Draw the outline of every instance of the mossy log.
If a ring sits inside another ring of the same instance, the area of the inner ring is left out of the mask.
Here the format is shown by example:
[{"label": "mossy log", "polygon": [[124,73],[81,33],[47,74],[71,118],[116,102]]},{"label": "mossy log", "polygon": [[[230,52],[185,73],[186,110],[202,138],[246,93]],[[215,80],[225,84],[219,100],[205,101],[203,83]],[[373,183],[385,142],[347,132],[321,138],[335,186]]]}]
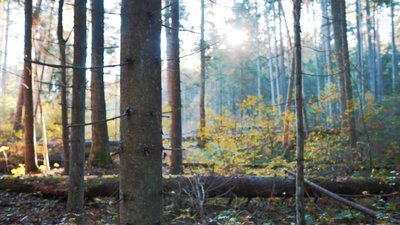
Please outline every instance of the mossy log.
[{"label": "mossy log", "polygon": [[[248,198],[261,197],[265,198],[272,197],[290,197],[294,196],[295,190],[295,183],[294,179],[287,177],[263,177],[247,176],[233,177],[211,176],[201,176],[197,177],[189,176],[178,176],[174,177],[165,177],[163,181],[163,190],[165,195],[169,195],[182,193],[182,195],[194,194],[196,190],[202,190],[196,187],[202,186],[208,197],[241,197]],[[50,197],[61,198],[66,196],[68,191],[68,178],[63,176],[45,177],[22,177],[2,176],[0,179],[0,190],[19,192],[34,192],[44,197]],[[397,186],[391,186],[374,179],[350,179],[345,181],[339,182],[332,181],[320,178],[321,179],[313,179],[312,181],[332,192],[345,195],[362,196],[386,194],[392,193],[399,190],[399,181]],[[118,186],[119,178],[116,176],[106,176],[100,177],[92,176],[85,178],[85,196],[89,198],[109,196],[114,196],[118,195]],[[318,191],[308,187],[306,191],[308,197],[320,196]]]}]

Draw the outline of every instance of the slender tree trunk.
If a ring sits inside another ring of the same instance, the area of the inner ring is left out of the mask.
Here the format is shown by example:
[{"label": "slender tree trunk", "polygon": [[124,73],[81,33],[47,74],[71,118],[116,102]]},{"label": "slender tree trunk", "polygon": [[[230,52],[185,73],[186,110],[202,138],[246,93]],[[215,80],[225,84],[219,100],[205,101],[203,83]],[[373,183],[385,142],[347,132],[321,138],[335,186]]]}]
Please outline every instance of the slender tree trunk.
[{"label": "slender tree trunk", "polygon": [[22,122],[22,116],[24,103],[25,93],[24,79],[20,79],[19,91],[17,103],[16,110],[15,115],[14,113],[13,129],[16,130],[16,131],[21,129],[22,127],[21,120]]},{"label": "slender tree trunk", "polygon": [[42,148],[43,162],[44,167],[45,165],[46,170],[50,170],[49,154],[47,144],[48,144],[47,137],[47,133],[45,119],[41,101],[40,95],[39,93],[38,99],[38,103],[40,114],[41,127],[42,135],[42,142],[43,150]]},{"label": "slender tree trunk", "polygon": [[64,0],[59,0],[58,16],[57,31],[57,35],[59,47],[60,55],[60,63],[63,67],[61,69],[61,75],[59,80],[61,91],[61,107],[62,129],[62,136],[64,160],[64,174],[69,174],[70,156],[69,130],[68,125],[68,113],[67,90],[67,71],[65,67],[66,63],[66,41],[63,36],[63,10]]},{"label": "slender tree trunk", "polygon": [[2,63],[3,63],[2,79],[1,84],[2,94],[7,93],[7,84],[8,76],[7,72],[8,48],[9,33],[10,19],[10,2],[12,1],[8,1],[5,6],[6,18],[5,30],[4,41],[4,54]]},{"label": "slender tree trunk", "polygon": [[295,0],[293,12],[294,20],[295,62],[296,86],[296,108],[297,130],[296,146],[297,150],[297,162],[296,166],[297,170],[296,177],[296,224],[301,225],[305,225],[305,212],[304,189],[304,142],[305,136],[303,124],[303,114],[302,79],[302,60],[301,49],[300,22],[301,4],[301,0]]},{"label": "slender tree trunk", "polygon": [[375,41],[376,43],[376,57],[377,79],[377,98],[378,102],[382,102],[383,94],[384,94],[383,85],[383,76],[382,67],[381,50],[381,46],[379,30],[379,19],[376,18]]},{"label": "slender tree trunk", "polygon": [[366,0],[366,12],[367,28],[368,48],[368,62],[369,80],[369,84],[368,86],[371,93],[375,98],[377,97],[376,92],[376,86],[375,61],[375,50],[374,45],[372,41],[373,37],[373,32],[374,28],[373,28],[371,20],[372,20],[371,16],[370,7],[370,0]]},{"label": "slender tree trunk", "polygon": [[31,63],[32,47],[32,7],[32,0],[25,0],[25,38],[24,53],[25,57],[24,68],[24,74],[23,81],[26,86],[24,89],[25,101],[24,108],[25,106],[24,117],[24,124],[25,148],[24,152],[25,172],[27,173],[39,171],[38,170],[35,159],[36,152],[34,141],[34,127],[33,104],[33,88],[32,67]]},{"label": "slender tree trunk", "polygon": [[356,0],[356,11],[357,17],[356,15],[357,27],[357,60],[358,68],[357,72],[358,76],[358,89],[361,101],[364,102],[365,98],[365,94],[364,87],[365,89],[364,78],[364,73],[363,52],[363,46],[362,19],[362,11],[361,0]]},{"label": "slender tree trunk", "polygon": [[[324,37],[323,42],[324,46],[325,66],[325,74],[329,75],[327,77],[326,75],[325,85],[328,89],[327,95],[328,95],[327,106],[328,116],[332,121],[333,119],[333,107],[331,97],[333,91],[331,90],[332,88],[332,79],[330,75],[332,74],[331,46],[330,41],[331,43],[330,24],[331,24],[329,20],[328,16],[324,16],[323,18],[322,16],[322,32]],[[321,0],[321,4],[322,14],[324,15],[328,15],[327,4],[327,0]]]},{"label": "slender tree trunk", "polygon": [[272,59],[273,61],[272,50],[272,46],[271,37],[272,39],[270,24],[270,18],[269,20],[270,14],[270,7],[267,1],[265,1],[265,13],[266,25],[267,45],[267,51],[268,69],[270,83],[271,101],[274,106],[276,103],[274,83],[273,68],[273,64]]},{"label": "slender tree trunk", "polygon": [[[281,70],[280,72],[279,56],[278,41],[277,34],[275,31],[274,36],[274,42],[275,56],[274,54],[275,62],[275,75],[276,91],[277,103],[279,111],[279,119],[281,119],[282,111],[283,94],[281,93],[280,78]],[[273,28],[276,32],[277,28],[276,20],[277,16],[275,7],[273,2],[272,4],[273,16],[273,22],[274,28]]]},{"label": "slender tree trunk", "polygon": [[350,147],[355,148],[356,146],[356,127],[354,113],[354,106],[352,94],[351,78],[349,56],[347,40],[347,28],[345,6],[345,0],[331,0],[331,7],[333,19],[333,23],[335,43],[336,53],[338,65],[340,69],[342,75],[340,77],[340,88],[342,103],[343,127],[347,134],[348,134]]},{"label": "slender tree trunk", "polygon": [[200,79],[200,101],[199,105],[200,115],[200,125],[199,130],[200,134],[198,140],[198,146],[202,148],[203,148],[205,144],[204,141],[205,141],[202,136],[206,125],[205,116],[205,40],[204,36],[205,16],[205,0],[201,0],[201,28],[200,49],[200,55],[201,63],[200,68],[201,66]]},{"label": "slender tree trunk", "polygon": [[91,74],[91,109],[92,107],[91,119],[94,123],[92,126],[92,143],[89,156],[89,163],[94,166],[104,167],[113,163],[109,151],[109,142],[107,122],[105,122],[107,114],[106,107],[104,89],[104,79],[103,77],[104,71],[102,67],[104,64],[104,0],[91,0],[92,8],[92,52],[91,56],[92,64],[97,69],[92,69]]},{"label": "slender tree trunk", "polygon": [[397,53],[395,39],[395,28],[394,15],[394,11],[395,5],[394,0],[392,0],[391,3],[390,8],[391,12],[390,17],[391,15],[391,51],[392,55],[391,59],[392,63],[392,95],[395,96],[396,96],[396,77],[398,73],[397,57]]},{"label": "slender tree trunk", "polygon": [[[285,53],[284,46],[283,41],[284,43],[282,28],[282,13],[283,9],[280,8],[282,7],[278,7],[279,29],[279,40],[280,38],[279,45],[280,45],[279,48],[279,65],[280,69],[279,80],[279,85],[281,95],[283,100],[287,99],[286,98],[285,81],[286,70],[285,65]],[[280,106],[282,110],[283,112],[285,108],[285,105],[283,104]],[[279,1],[278,4],[279,6]]]},{"label": "slender tree trunk", "polygon": [[121,111],[129,113],[121,121],[121,141],[120,166],[120,224],[135,224],[139,225],[162,224],[162,153],[161,118],[162,114],[161,107],[161,55],[160,51],[161,17],[161,1],[157,0],[123,0],[121,4],[121,59],[127,59],[133,63],[121,67]]},{"label": "slender tree trunk", "polygon": [[171,127],[170,125],[171,151],[170,157],[171,165],[171,174],[179,174],[183,172],[182,165],[182,134],[181,111],[180,65],[179,54],[179,9],[180,5],[179,0],[167,0],[167,5],[171,4],[170,10],[171,26],[170,24],[171,29],[167,31],[167,54],[168,62],[167,66],[168,92],[168,102],[170,106],[171,110]]},{"label": "slender tree trunk", "polygon": [[[84,150],[85,134],[85,128],[83,125],[85,121],[85,101],[86,79],[86,70],[81,68],[73,68],[73,75],[72,106],[72,112],[71,123],[74,125],[71,130],[71,145],[70,160],[69,183],[69,188],[67,206],[68,211],[78,213],[82,213],[84,210],[84,172],[85,154]],[[86,67],[86,49],[87,45],[86,40],[86,0],[75,0],[74,15],[74,47],[73,64],[77,67]]]}]

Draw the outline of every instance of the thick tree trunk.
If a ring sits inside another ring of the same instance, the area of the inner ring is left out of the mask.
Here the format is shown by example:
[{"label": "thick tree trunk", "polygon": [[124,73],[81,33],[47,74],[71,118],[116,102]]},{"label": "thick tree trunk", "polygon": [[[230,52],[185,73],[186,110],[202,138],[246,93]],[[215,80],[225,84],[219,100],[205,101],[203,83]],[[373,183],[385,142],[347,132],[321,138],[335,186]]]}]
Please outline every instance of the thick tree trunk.
[{"label": "thick tree trunk", "polygon": [[64,174],[69,174],[70,156],[69,130],[68,125],[68,113],[67,90],[67,71],[65,67],[66,63],[66,41],[63,36],[63,10],[64,0],[59,0],[58,16],[57,29],[57,35],[59,47],[60,55],[60,65],[62,65],[61,71],[61,75],[59,80],[61,91],[61,108],[62,130],[62,138],[64,158]]},{"label": "thick tree trunk", "polygon": [[[295,197],[295,179],[288,177],[258,177],[252,176],[228,177],[202,176],[197,179],[201,182],[196,184],[201,185],[207,193],[207,197],[238,197],[251,198],[260,197],[264,198],[275,197]],[[33,177],[21,179],[17,177],[8,176],[10,177],[3,177],[0,183],[0,190],[4,190],[16,192],[36,192],[45,197],[65,197],[68,191],[68,186],[67,177],[50,177],[42,178]],[[318,178],[310,180],[320,186],[330,191],[340,195],[348,195],[357,198],[379,195],[391,194],[399,190],[400,186],[398,185],[394,187],[384,183],[379,180],[369,179],[351,179],[339,182],[336,182],[329,179]],[[85,180],[85,195],[87,198],[100,197],[107,197],[115,195],[119,184],[119,178],[116,176],[104,176],[102,177],[88,177]],[[162,182],[162,192],[169,195],[172,191],[178,194],[180,189],[191,190],[196,183],[193,177],[181,176],[164,178]],[[304,197],[320,197],[320,192],[306,186],[305,189],[308,194]]]},{"label": "thick tree trunk", "polygon": [[68,195],[67,210],[76,213],[82,213],[84,210],[84,164],[85,160],[84,147],[84,142],[85,138],[84,135],[85,127],[82,125],[85,121],[85,102],[86,80],[86,70],[81,68],[86,67],[86,0],[76,0],[74,10],[74,49],[73,64],[77,67],[73,69],[72,111],[71,122],[74,125],[71,130],[71,141],[70,164],[69,178],[70,185]]},{"label": "thick tree trunk", "polygon": [[104,64],[104,0],[91,0],[92,8],[92,56],[91,54],[92,66],[97,68],[91,70],[91,106],[92,110],[91,115],[91,119],[94,123],[92,126],[92,144],[89,157],[89,162],[91,165],[100,167],[108,165],[113,162],[109,153],[109,142],[107,122],[105,122],[107,113],[106,108],[104,89],[104,79],[103,77],[104,71],[102,67]]},{"label": "thick tree trunk", "polygon": [[25,82],[23,78],[21,78],[20,81],[18,97],[17,102],[16,109],[13,120],[13,129],[16,131],[20,130],[22,127],[22,122],[21,124],[22,119],[23,107],[24,106],[25,90],[24,82]]},{"label": "thick tree trunk", "polygon": [[162,114],[161,105],[161,55],[160,51],[161,17],[161,1],[157,0],[123,0],[121,6],[121,59],[132,63],[121,67],[121,111],[127,113],[126,117],[122,118],[120,132],[121,130],[120,177],[120,224],[161,224],[162,218],[162,136],[161,118]]},{"label": "thick tree trunk", "polygon": [[33,80],[31,60],[32,42],[32,0],[27,0],[25,3],[25,38],[24,53],[25,57],[24,68],[24,75],[23,80],[25,85],[24,92],[25,99],[24,104],[25,109],[24,112],[24,125],[25,147],[24,154],[25,172],[27,173],[39,171],[38,170],[35,159],[36,152],[34,141],[34,132],[33,99]]},{"label": "thick tree trunk", "polygon": [[167,31],[167,56],[168,60],[167,67],[168,91],[168,101],[171,111],[171,123],[170,128],[171,148],[172,150],[170,156],[171,167],[170,170],[171,174],[179,174],[183,172],[182,165],[182,132],[181,109],[181,99],[180,76],[179,43],[179,6],[180,8],[179,0],[167,0],[171,6],[170,10],[171,26],[170,24],[171,29]]},{"label": "thick tree trunk", "polygon": [[205,41],[204,32],[205,32],[204,28],[205,24],[205,0],[201,0],[201,28],[200,49],[200,58],[201,62],[200,67],[200,100],[199,104],[200,116],[200,124],[199,128],[198,147],[203,148],[205,144],[205,141],[202,136],[206,125],[205,114]]},{"label": "thick tree trunk", "polygon": [[301,36],[300,34],[301,30],[300,26],[301,4],[301,0],[295,0],[293,8],[294,24],[294,38],[295,64],[296,86],[296,115],[297,125],[296,146],[297,158],[296,167],[297,171],[296,176],[296,224],[301,225],[306,224],[305,219],[305,213],[304,190],[304,150],[305,136],[303,120],[303,102],[302,79],[302,65],[301,42]]},{"label": "thick tree trunk", "polygon": [[332,11],[334,32],[337,61],[341,72],[340,81],[340,90],[342,102],[343,127],[349,138],[349,143],[350,147],[355,148],[357,140],[356,139],[356,127],[354,113],[354,106],[352,92],[350,66],[348,47],[347,40],[347,28],[345,6],[345,0],[336,1],[332,0],[331,9]]}]

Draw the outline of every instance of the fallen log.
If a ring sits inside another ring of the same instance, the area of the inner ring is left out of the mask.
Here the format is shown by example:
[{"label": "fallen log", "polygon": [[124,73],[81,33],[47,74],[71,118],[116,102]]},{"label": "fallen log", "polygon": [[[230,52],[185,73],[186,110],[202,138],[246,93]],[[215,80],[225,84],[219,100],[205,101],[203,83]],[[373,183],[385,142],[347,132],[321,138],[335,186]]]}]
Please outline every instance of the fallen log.
[{"label": "fallen log", "polygon": [[[206,192],[208,197],[241,197],[248,198],[261,197],[265,198],[272,197],[292,197],[295,193],[295,180],[290,177],[266,177],[244,176],[231,177],[215,176],[200,176],[195,179],[191,176],[165,177],[163,181],[163,191],[165,195],[171,195],[174,193],[184,193],[189,194],[196,190],[196,186],[202,186]],[[68,191],[68,180],[66,176],[43,177],[22,177],[2,176],[0,179],[0,190],[19,192],[34,192],[44,197],[53,197],[60,198],[66,196]],[[364,193],[368,193],[372,195],[381,194],[387,194],[399,190],[399,185],[394,187],[374,179],[351,179],[341,182],[332,181],[320,178],[312,181],[330,191],[338,194],[355,195],[361,195]],[[118,195],[118,176],[104,176],[102,177],[92,176],[90,177],[85,177],[85,196],[89,198]],[[319,191],[309,187],[306,190],[309,196],[311,197],[320,195]]]},{"label": "fallen log", "polygon": [[[304,179],[304,183],[308,185],[314,189],[322,193],[335,200],[353,208],[370,216],[376,219],[380,219],[377,217],[381,214],[364,206],[344,198],[320,186],[313,182],[306,179]],[[400,220],[398,220],[395,218],[390,217],[387,219],[391,222],[392,222],[400,224]],[[295,177],[296,173],[287,169],[284,171]]]}]

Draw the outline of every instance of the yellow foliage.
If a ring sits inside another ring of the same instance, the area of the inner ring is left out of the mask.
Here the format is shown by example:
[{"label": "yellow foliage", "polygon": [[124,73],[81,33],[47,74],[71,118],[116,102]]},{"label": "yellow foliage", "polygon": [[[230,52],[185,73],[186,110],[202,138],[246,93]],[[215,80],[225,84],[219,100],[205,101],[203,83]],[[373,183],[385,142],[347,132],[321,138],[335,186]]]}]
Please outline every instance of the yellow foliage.
[{"label": "yellow foliage", "polygon": [[25,168],[24,164],[19,164],[19,166],[18,167],[11,170],[11,174],[15,176],[24,176],[25,174]]}]

